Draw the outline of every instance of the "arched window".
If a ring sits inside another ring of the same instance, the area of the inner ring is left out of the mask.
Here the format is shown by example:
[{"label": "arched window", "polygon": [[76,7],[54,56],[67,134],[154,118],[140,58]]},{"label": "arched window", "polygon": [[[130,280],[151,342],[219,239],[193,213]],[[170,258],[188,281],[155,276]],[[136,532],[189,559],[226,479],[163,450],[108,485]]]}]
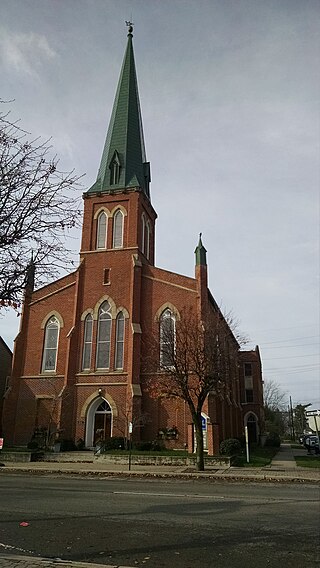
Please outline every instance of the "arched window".
[{"label": "arched window", "polygon": [[146,241],[145,246],[145,254],[148,260],[150,256],[150,238],[151,230],[149,221],[147,221],[146,226],[146,235],[145,237]]},{"label": "arched window", "polygon": [[142,214],[142,229],[141,246],[142,244],[141,248],[143,255],[145,252],[145,242],[146,226],[146,222],[144,214]]},{"label": "arched window", "polygon": [[91,368],[92,341],[93,319],[90,313],[85,319],[84,324],[84,330],[83,351],[82,366],[82,370],[89,369]]},{"label": "arched window", "polygon": [[124,217],[122,212],[121,210],[117,210],[113,218],[113,248],[121,248],[123,245],[123,221]]},{"label": "arched window", "polygon": [[160,317],[160,366],[164,368],[167,367],[172,367],[174,363],[175,345],[175,318],[170,309],[167,308]]},{"label": "arched window", "polygon": [[57,356],[59,333],[59,323],[58,319],[53,315],[48,321],[45,328],[45,333],[44,346],[42,366],[42,372],[47,371],[55,371],[56,369]]},{"label": "arched window", "polygon": [[123,369],[124,355],[124,332],[125,320],[124,316],[121,311],[116,318],[116,340],[115,363],[115,369]]},{"label": "arched window", "polygon": [[106,301],[99,307],[98,318],[98,327],[97,344],[97,348],[96,365],[98,369],[108,369],[110,365],[110,350],[111,328],[111,311],[109,303]]},{"label": "arched window", "polygon": [[99,249],[105,249],[107,245],[107,221],[108,219],[106,214],[103,210],[99,215],[97,221],[97,237],[96,248]]}]

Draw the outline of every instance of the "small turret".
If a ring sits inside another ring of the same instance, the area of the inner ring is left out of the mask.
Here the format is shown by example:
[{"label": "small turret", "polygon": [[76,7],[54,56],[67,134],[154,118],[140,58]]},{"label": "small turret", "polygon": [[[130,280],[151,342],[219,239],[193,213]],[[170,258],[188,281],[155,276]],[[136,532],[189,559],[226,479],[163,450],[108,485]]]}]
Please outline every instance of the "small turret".
[{"label": "small turret", "polygon": [[202,233],[200,233],[199,236],[199,241],[197,246],[195,250],[196,260],[196,266],[203,265],[201,266],[206,266],[207,264],[206,257],[206,253],[207,251],[203,245],[202,240]]},{"label": "small turret", "polygon": [[32,294],[34,289],[35,271],[35,265],[33,256],[33,252],[32,252],[30,261],[26,268],[25,289],[25,295],[30,295]]}]

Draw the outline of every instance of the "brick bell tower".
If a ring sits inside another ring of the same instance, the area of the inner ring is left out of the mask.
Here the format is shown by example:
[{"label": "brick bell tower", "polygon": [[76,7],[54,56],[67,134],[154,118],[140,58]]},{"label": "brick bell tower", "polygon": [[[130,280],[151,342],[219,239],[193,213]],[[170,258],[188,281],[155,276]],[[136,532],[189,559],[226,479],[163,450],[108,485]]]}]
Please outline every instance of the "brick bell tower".
[{"label": "brick bell tower", "polygon": [[[128,39],[109,125],[96,181],[84,194],[84,216],[80,257],[83,272],[82,285],[82,315],[105,297],[112,309],[112,317],[115,321],[120,310],[125,314],[123,368],[116,364],[115,337],[110,341],[109,368],[98,377],[99,373],[96,366],[95,377],[105,397],[109,395],[116,402],[119,422],[119,400],[127,415],[138,415],[141,407],[140,373],[142,276],[143,265],[154,265],[155,231],[155,221],[157,216],[151,204],[150,195],[150,163],[146,161],[145,149],[133,47],[133,25],[128,23]],[[97,360],[97,355],[93,351],[92,360]],[[115,422],[112,435],[117,435]],[[119,389],[114,385],[119,381]],[[93,313],[94,321],[98,315]],[[116,320],[112,328],[116,329]],[[140,435],[136,432],[135,437]]]}]

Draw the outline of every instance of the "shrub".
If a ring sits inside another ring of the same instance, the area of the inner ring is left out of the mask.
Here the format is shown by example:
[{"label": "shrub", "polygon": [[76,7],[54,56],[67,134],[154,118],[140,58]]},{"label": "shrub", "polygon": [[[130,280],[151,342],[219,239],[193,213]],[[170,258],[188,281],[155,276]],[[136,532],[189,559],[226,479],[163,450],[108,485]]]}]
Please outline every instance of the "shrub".
[{"label": "shrub", "polygon": [[153,440],[155,441],[148,441],[136,442],[134,445],[134,449],[138,450],[139,451],[162,451],[164,448],[163,444],[157,440]]},{"label": "shrub", "polygon": [[31,450],[34,450],[39,448],[39,444],[38,443],[36,440],[32,440],[27,444],[27,448]]},{"label": "shrub", "polygon": [[225,440],[221,442],[220,447],[220,453],[223,455],[228,455],[230,456],[238,454],[241,450],[241,444],[239,440],[237,439],[231,438]]},{"label": "shrub", "polygon": [[71,451],[75,451],[77,449],[75,444],[73,440],[69,439],[62,439],[61,444],[60,450],[63,452]]},{"label": "shrub", "polygon": [[272,433],[269,433],[266,441],[265,446],[280,447],[281,441],[279,434],[275,432],[270,432]]},{"label": "shrub", "polygon": [[112,437],[104,441],[103,446],[104,451],[112,450],[125,449],[126,445],[126,439],[123,437]]},{"label": "shrub", "polygon": [[84,440],[80,438],[77,442],[76,445],[77,450],[81,451],[85,449],[85,444]]}]

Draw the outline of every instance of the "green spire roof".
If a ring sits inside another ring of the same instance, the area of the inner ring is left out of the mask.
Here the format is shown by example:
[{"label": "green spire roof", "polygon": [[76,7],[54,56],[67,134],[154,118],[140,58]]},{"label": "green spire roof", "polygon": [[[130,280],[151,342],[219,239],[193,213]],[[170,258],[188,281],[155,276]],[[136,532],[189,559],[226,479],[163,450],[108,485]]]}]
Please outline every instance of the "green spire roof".
[{"label": "green spire roof", "polygon": [[206,256],[206,252],[207,252],[204,246],[203,247],[202,238],[201,240],[202,233],[200,233],[199,237],[199,241],[198,245],[195,250],[196,260],[196,265],[201,265],[205,266],[207,265]]},{"label": "green spire roof", "polygon": [[150,165],[146,160],[142,122],[132,40],[132,28],[130,24],[127,46],[123,62],[104,148],[98,173],[97,180],[87,193],[104,192],[108,193],[120,191],[127,188],[140,187],[149,198]]}]

